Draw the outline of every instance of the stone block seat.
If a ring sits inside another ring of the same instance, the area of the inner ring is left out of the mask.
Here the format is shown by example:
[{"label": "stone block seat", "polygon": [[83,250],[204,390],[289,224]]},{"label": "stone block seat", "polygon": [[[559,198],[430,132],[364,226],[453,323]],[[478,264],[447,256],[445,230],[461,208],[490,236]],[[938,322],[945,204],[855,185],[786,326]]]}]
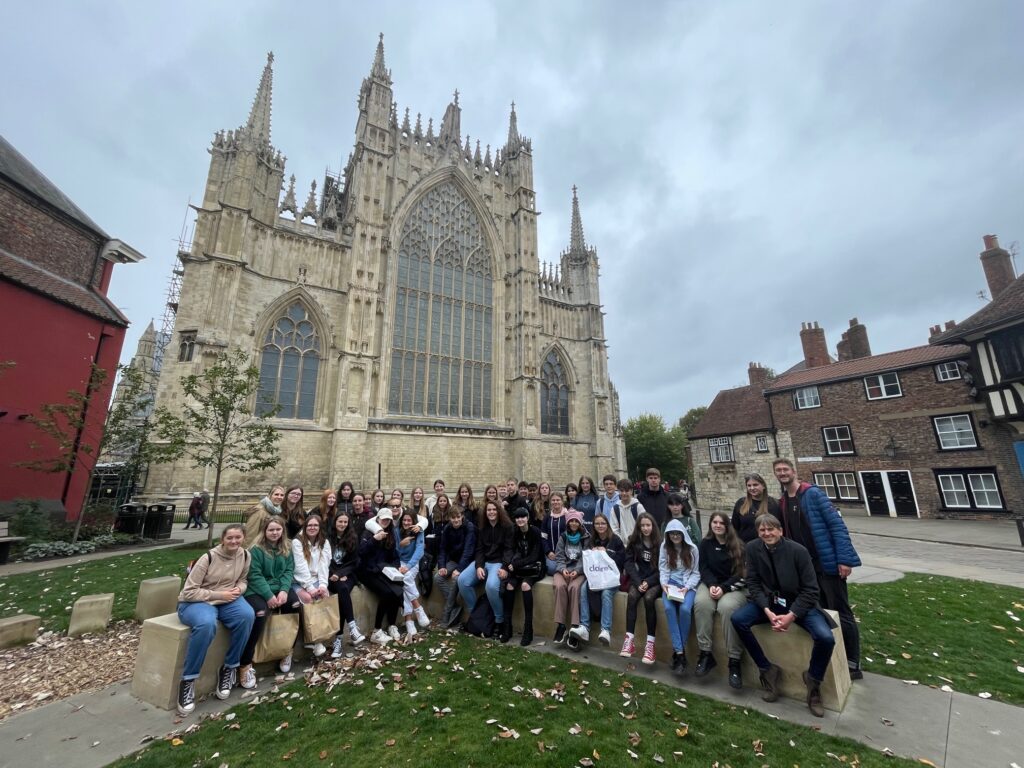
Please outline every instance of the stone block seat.
[{"label": "stone block seat", "polygon": [[[783,669],[782,695],[802,701],[807,697],[802,675],[809,663],[812,645],[809,634],[796,626],[786,633],[773,632],[766,624],[755,628],[754,632],[768,658]],[[838,616],[831,612],[837,627],[833,630],[836,646],[821,688],[823,704],[826,709],[838,712],[843,709],[851,684]],[[552,578],[546,577],[534,586],[534,632],[536,640],[549,640],[554,634],[554,591]],[[360,588],[352,592],[354,610],[359,627],[368,635],[373,626],[377,599],[367,590]],[[713,652],[719,665],[704,679],[711,684],[727,685],[727,655],[719,617],[716,613],[713,637]],[[659,598],[657,608],[659,617],[656,635],[656,657],[659,663],[671,664],[672,651],[663,605]],[[619,592],[616,596],[613,611],[612,650],[617,651],[625,635],[626,593]],[[745,688],[759,687],[759,671],[745,652],[743,658],[743,677]],[[431,618],[438,618],[443,612],[443,596],[436,588],[425,606]],[[698,655],[695,629],[691,628],[687,649],[690,680]],[[636,629],[636,644],[641,650],[646,640],[646,625],[642,604],[638,609]],[[513,618],[513,627],[518,635],[523,623],[521,598],[517,598]],[[596,644],[597,633],[600,629],[598,616],[592,614],[591,645]],[[482,587],[478,587],[479,599],[485,599]],[[640,650],[633,661],[639,662]]]},{"label": "stone block seat", "polygon": [[115,593],[104,593],[106,594],[86,595],[78,598],[73,605],[69,626],[68,635],[73,637],[90,632],[104,632],[111,619]]},{"label": "stone block seat", "polygon": [[[148,619],[144,622],[132,685],[132,694],[142,700],[165,709],[174,709],[187,645],[191,630],[179,621],[175,613]],[[806,693],[801,674],[807,668],[811,651],[810,636],[797,626],[787,633],[774,633],[765,625],[753,630],[768,657],[783,669],[782,695],[803,701]],[[842,711],[851,685],[840,628],[833,629],[836,645],[821,691],[824,708],[837,712]],[[534,586],[534,632],[537,640],[550,639],[554,633],[554,592],[552,579],[546,578]],[[227,649],[228,631],[218,623],[217,633],[208,653],[196,687],[197,699],[214,691],[217,672]],[[372,629],[376,605],[376,597],[366,589],[358,588],[351,593],[356,621],[367,636]],[[710,685],[727,686],[727,656],[719,618],[716,614],[712,648],[719,665],[702,681]],[[659,618],[656,639],[656,656],[659,663],[670,664],[672,650],[661,600],[657,606]],[[625,632],[626,594],[620,592],[615,597],[611,650],[616,651],[621,644]],[[759,688],[757,667],[743,654],[743,675],[746,688]],[[432,619],[441,616],[444,597],[436,588],[424,606]],[[690,680],[698,654],[695,633],[692,629],[687,649],[690,666]],[[638,611],[636,642],[641,649],[646,639],[643,606]],[[517,598],[512,627],[518,632],[522,626],[522,601]],[[293,654],[298,661],[307,655],[300,634]],[[592,644],[596,642],[599,621],[594,615],[591,628]],[[258,666],[260,671],[272,671],[273,663]],[[480,599],[486,599],[479,587]],[[632,661],[639,663],[639,653]],[[837,615],[831,614],[838,626]]]},{"label": "stone block seat", "polygon": [[0,648],[26,644],[35,640],[41,623],[40,617],[28,614],[19,614],[0,619]]},{"label": "stone block seat", "polygon": [[150,618],[176,612],[178,599],[181,588],[181,578],[177,576],[166,576],[143,580],[140,584],[135,610],[136,621],[143,622]]}]

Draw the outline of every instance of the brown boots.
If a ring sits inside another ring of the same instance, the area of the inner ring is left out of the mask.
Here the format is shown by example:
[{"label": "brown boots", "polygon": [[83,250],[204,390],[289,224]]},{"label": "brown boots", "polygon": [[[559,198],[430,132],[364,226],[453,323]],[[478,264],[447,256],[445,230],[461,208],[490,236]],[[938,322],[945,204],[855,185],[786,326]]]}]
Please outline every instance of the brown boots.
[{"label": "brown boots", "polygon": [[824,716],[824,708],[822,702],[820,691],[820,681],[814,680],[807,672],[803,672],[803,680],[807,689],[807,704],[810,711],[814,716],[820,718]]},{"label": "brown boots", "polygon": [[782,672],[781,668],[775,664],[771,664],[769,668],[761,672],[760,679],[761,684],[765,691],[762,697],[765,702],[773,702],[778,700],[780,693],[780,687]]}]

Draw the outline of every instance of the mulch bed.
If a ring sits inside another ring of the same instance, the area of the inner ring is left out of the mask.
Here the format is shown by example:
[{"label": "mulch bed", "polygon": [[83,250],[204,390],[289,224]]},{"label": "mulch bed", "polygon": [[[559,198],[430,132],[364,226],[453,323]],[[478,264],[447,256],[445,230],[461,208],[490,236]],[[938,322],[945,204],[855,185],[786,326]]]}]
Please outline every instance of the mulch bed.
[{"label": "mulch bed", "polygon": [[30,645],[0,649],[0,668],[3,672],[4,685],[0,687],[0,720],[83,692],[100,689],[130,677],[134,668],[141,630],[141,625],[130,621],[114,622],[105,634],[87,634],[73,639],[56,632],[44,632]]}]

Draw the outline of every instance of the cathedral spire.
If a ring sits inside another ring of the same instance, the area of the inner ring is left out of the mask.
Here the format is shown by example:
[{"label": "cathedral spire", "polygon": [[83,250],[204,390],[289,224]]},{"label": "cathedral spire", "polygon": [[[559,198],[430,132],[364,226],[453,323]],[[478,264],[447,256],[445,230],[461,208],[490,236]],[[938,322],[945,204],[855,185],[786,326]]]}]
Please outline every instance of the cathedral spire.
[{"label": "cathedral spire", "polygon": [[272,86],[273,76],[272,65],[275,57],[272,52],[268,52],[266,62],[246,126],[253,138],[269,144],[270,139]]},{"label": "cathedral spire", "polygon": [[438,144],[445,145],[453,141],[458,146],[461,140],[461,108],[458,101],[458,91],[456,90],[453,96],[453,101],[449,103],[444,114],[438,138]]},{"label": "cathedral spire", "polygon": [[379,33],[379,38],[371,71],[371,77],[385,81],[388,85],[392,84],[389,70],[386,69],[385,64],[383,40],[383,33]]},{"label": "cathedral spire", "polygon": [[573,185],[572,215],[569,252],[575,254],[581,254],[586,252],[586,246],[580,212],[576,185]]},{"label": "cathedral spire", "polygon": [[518,132],[517,123],[517,118],[514,100],[511,104],[511,111],[509,121],[508,137],[505,148],[505,154],[515,153],[519,148],[521,138]]}]

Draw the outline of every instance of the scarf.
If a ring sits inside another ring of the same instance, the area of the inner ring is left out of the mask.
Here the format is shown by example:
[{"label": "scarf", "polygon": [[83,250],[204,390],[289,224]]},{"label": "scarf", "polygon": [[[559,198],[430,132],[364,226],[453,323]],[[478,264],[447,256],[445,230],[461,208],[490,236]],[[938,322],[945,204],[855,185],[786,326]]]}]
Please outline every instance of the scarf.
[{"label": "scarf", "polygon": [[269,496],[263,498],[260,502],[269,514],[274,515],[281,516],[282,512],[281,507],[273,505],[269,497]]},{"label": "scarf", "polygon": [[565,533],[567,543],[574,545],[578,545],[582,537],[582,531],[578,531],[575,533],[569,533],[567,530]]}]

